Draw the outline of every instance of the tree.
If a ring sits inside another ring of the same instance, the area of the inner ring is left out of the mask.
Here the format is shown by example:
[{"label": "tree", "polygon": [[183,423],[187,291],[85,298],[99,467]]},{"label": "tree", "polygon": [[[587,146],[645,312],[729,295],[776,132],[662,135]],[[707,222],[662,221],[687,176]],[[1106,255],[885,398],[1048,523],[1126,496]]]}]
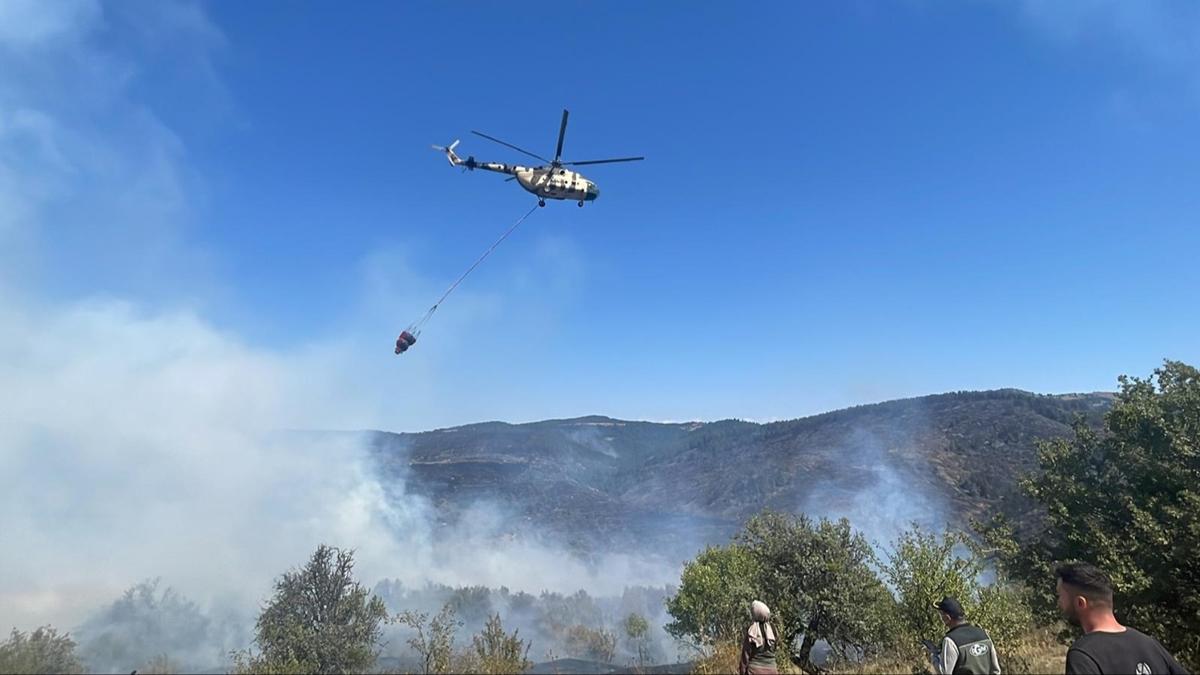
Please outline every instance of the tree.
[{"label": "tree", "polygon": [[745,547],[735,544],[724,547],[709,547],[683,568],[679,590],[667,602],[667,610],[674,620],[665,626],[666,631],[675,638],[689,640],[699,647],[707,649],[722,643],[737,642],[750,617],[749,606],[757,596],[758,568],[755,559]]},{"label": "tree", "polygon": [[639,670],[646,666],[650,653],[649,630],[649,624],[644,617],[636,613],[631,613],[623,620],[621,625],[628,645],[631,651],[636,654],[636,663]]},{"label": "tree", "polygon": [[467,667],[461,668],[461,672],[476,672],[488,675],[496,675],[512,673],[521,673],[529,669],[533,664],[527,657],[530,645],[518,637],[519,630],[514,630],[511,635],[504,631],[499,614],[493,614],[488,620],[483,630],[472,637],[473,649],[472,658]]},{"label": "tree", "polygon": [[576,625],[598,625],[602,623],[602,614],[594,599],[581,590],[569,596],[543,591],[539,597],[540,610],[537,622],[539,628],[549,634],[564,640],[569,629]]},{"label": "tree", "polygon": [[581,625],[574,625],[567,631],[565,649],[568,655],[599,662],[611,663],[616,654],[616,636],[611,632],[601,629],[596,629]]},{"label": "tree", "polygon": [[[96,612],[76,630],[79,656],[95,671],[127,671],[134,665],[147,663],[162,655],[170,655],[174,670],[195,670],[209,668],[218,663],[233,645],[233,632],[209,617],[201,608],[172,588],[162,588],[157,578],[134,584],[112,603]],[[143,672],[151,672],[146,668],[139,668]]]},{"label": "tree", "polygon": [[985,629],[996,644],[1002,661],[1020,636],[1027,633],[1032,623],[1031,613],[1018,590],[1000,579],[990,585],[983,585],[980,580],[987,567],[986,557],[977,543],[962,533],[946,531],[940,537],[917,528],[905,532],[894,542],[886,564],[882,565],[881,570],[896,599],[896,631],[900,637],[899,651],[915,656],[924,653],[918,647],[920,639],[932,639],[944,633],[945,628],[932,605],[946,595],[958,598],[971,622]]},{"label": "tree", "polygon": [[84,667],[75,654],[75,643],[68,634],[58,635],[57,630],[50,626],[37,627],[31,634],[13,629],[8,640],[0,644],[0,672],[6,673],[38,675],[59,673],[70,674],[84,673]]},{"label": "tree", "polygon": [[481,626],[493,613],[490,588],[483,586],[472,586],[456,588],[451,595],[449,602],[456,616],[461,618],[466,626]]},{"label": "tree", "polygon": [[792,647],[797,639],[802,639],[799,649],[792,657],[793,662],[809,673],[817,670],[811,659],[811,651],[817,640],[825,640],[839,658],[869,654],[883,647],[887,615],[892,611],[892,598],[872,569],[876,559],[864,536],[852,532],[849,522],[844,518],[836,522],[823,519],[815,523],[806,516],[764,511],[750,520],[736,538],[756,563],[761,598],[772,609],[772,621],[784,645]]},{"label": "tree", "polygon": [[1047,590],[1036,595],[1036,608],[1045,619],[1056,617],[1053,568],[1058,562],[1085,560],[1105,569],[1113,578],[1118,618],[1159,638],[1184,664],[1200,670],[1200,634],[1195,630],[1200,612],[1200,565],[1195,564],[1200,546],[1200,370],[1179,362],[1167,361],[1147,379],[1120,377],[1121,390],[1106,416],[1104,433],[1097,433],[1077,421],[1073,438],[1039,443],[1038,468],[1020,483],[1024,492],[1041,506],[1041,522],[1020,531],[999,517],[984,529],[988,541],[997,548],[1003,567],[1032,588]]},{"label": "tree", "polygon": [[424,674],[450,672],[455,632],[463,623],[456,618],[452,603],[447,603],[431,621],[427,613],[407,611],[401,613],[393,620],[415,630],[416,634],[408,640],[408,644],[421,656]]},{"label": "tree", "polygon": [[[1037,672],[1035,663],[1028,661],[1028,648],[1021,650],[1022,643],[1028,643],[1032,630],[1036,625],[1028,599],[1029,595],[1027,587],[1013,583],[1001,577],[991,584],[979,587],[970,619],[976,624],[985,628],[997,647],[999,660],[1003,669],[1008,672]],[[1019,656],[1020,651],[1026,651],[1026,656]]]},{"label": "tree", "polygon": [[256,642],[261,650],[261,656],[238,655],[238,667],[256,671],[336,673],[364,672],[372,668],[378,655],[377,644],[382,634],[380,624],[388,614],[381,599],[372,596],[352,576],[354,553],[320,545],[303,568],[285,573],[275,584],[276,594],[260,614],[256,626]]}]

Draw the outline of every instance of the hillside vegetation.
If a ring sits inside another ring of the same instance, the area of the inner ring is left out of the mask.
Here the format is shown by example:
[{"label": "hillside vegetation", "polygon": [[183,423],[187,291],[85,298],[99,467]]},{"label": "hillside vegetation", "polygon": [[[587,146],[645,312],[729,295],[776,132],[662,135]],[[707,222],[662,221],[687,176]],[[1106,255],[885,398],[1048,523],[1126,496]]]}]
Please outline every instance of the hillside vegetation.
[{"label": "hillside vegetation", "polygon": [[[1117,619],[1159,639],[1189,669],[1200,670],[1200,574],[1194,553],[1200,546],[1200,371],[1180,362],[1168,362],[1147,379],[1121,377],[1120,390],[1097,421],[1097,397],[1035,397],[1018,393],[957,394],[855,409],[773,426],[732,422],[709,425],[638,425],[615,453],[617,432],[604,431],[608,452],[576,446],[554,451],[552,440],[585,424],[613,430],[620,423],[598,420],[544,423],[532,430],[490,425],[467,428],[466,443],[425,435],[406,452],[409,466],[494,462],[526,468],[511,471],[515,481],[530,467],[555,465],[546,457],[575,458],[557,468],[561,475],[590,475],[608,490],[599,498],[638,503],[613,476],[632,476],[630,467],[672,466],[689,456],[744,456],[793,443],[810,450],[779,456],[762,471],[767,495],[788,483],[766,480],[770,470],[826,461],[831,451],[804,445],[813,438],[839,438],[852,429],[881,439],[886,452],[904,455],[906,439],[870,423],[919,415],[922,442],[950,444],[923,452],[926,461],[948,460],[954,438],[987,445],[958,451],[999,464],[1008,456],[1014,489],[985,519],[934,531],[913,525],[885,543],[869,541],[850,520],[823,518],[759,505],[722,545],[706,547],[683,567],[678,586],[658,597],[668,614],[661,626],[650,624],[652,589],[631,595],[615,614],[584,594],[539,596],[477,587],[433,592],[443,603],[437,613],[394,603],[416,602],[418,595],[385,583],[371,593],[353,577],[353,552],[320,545],[303,567],[283,573],[257,620],[253,646],[227,655],[232,672],[523,672],[569,665],[651,672],[733,672],[752,599],[770,604],[781,642],[776,658],[782,672],[925,672],[929,668],[919,640],[938,638],[943,629],[930,605],[945,594],[960,598],[971,621],[986,629],[994,640],[1005,672],[1060,671],[1066,643],[1078,630],[1062,622],[1053,603],[1054,565],[1077,560],[1095,563],[1112,574]],[[47,625],[30,633],[14,631],[0,647],[0,672],[82,672],[85,666],[71,637]],[[998,409],[1054,432],[1037,441],[1016,430],[980,435],[978,421]],[[545,665],[530,657],[531,636],[515,626],[521,608],[553,643]],[[158,600],[152,588],[124,599],[187,613],[192,606],[168,593]],[[144,672],[178,669],[166,644],[161,651],[145,651]],[[654,666],[672,658],[649,639],[659,627],[674,638],[682,664]],[[408,652],[381,662],[385,631],[399,630]],[[713,503],[711,511],[733,518],[751,505]],[[950,423],[947,410],[974,409],[965,428]],[[1009,452],[1027,440],[1035,445],[1028,461]],[[943,483],[953,468],[973,474],[959,462],[934,472]],[[681,485],[676,493],[705,494],[711,486]],[[541,440],[530,449],[519,440],[532,431]],[[488,426],[499,435],[485,442]]]}]

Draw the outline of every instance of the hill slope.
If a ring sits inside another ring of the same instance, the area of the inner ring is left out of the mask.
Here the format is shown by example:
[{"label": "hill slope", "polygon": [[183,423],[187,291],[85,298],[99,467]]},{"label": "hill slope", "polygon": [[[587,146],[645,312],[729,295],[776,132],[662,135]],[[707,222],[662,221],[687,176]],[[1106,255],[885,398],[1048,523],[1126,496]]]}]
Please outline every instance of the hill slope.
[{"label": "hill slope", "polygon": [[[1036,439],[1069,436],[1071,420],[1080,415],[1096,426],[1111,402],[1111,393],[1053,396],[1010,390],[943,394],[856,407],[790,421],[762,424],[731,420],[711,423],[665,424],[590,417],[515,425],[493,422],[413,434],[372,432],[372,447],[386,480],[404,480],[406,491],[429,498],[446,522],[455,522],[471,505],[483,502],[510,510],[513,531],[526,529],[566,541],[582,552],[596,548],[630,547],[691,555],[699,544],[724,542],[745,518],[764,507],[849,518],[871,536],[883,539],[911,519],[935,525],[993,512],[1013,490],[1019,474],[1033,466]],[[1017,499],[1006,506],[1017,515],[1026,507]]]}]

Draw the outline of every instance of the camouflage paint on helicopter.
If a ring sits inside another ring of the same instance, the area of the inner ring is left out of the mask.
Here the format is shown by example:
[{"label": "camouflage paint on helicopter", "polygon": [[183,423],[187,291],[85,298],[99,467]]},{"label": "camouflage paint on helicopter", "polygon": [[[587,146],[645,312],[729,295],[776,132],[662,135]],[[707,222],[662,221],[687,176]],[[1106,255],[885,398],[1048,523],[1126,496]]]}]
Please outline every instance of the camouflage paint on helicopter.
[{"label": "camouflage paint on helicopter", "polygon": [[432,146],[438,150],[444,152],[452,165],[464,167],[469,170],[479,169],[511,175],[525,190],[539,196],[539,206],[545,206],[545,199],[576,200],[581,207],[587,202],[598,198],[599,190],[595,183],[576,171],[564,168],[568,166],[635,161],[642,161],[645,157],[635,157],[567,162],[560,161],[563,142],[569,112],[564,109],[559,133],[555,159],[550,160],[508,143],[476,131],[472,133],[519,151],[547,163],[541,166],[531,167],[492,162],[479,162],[471,156],[464,160],[453,151],[459,143],[458,139],[448,146]]}]

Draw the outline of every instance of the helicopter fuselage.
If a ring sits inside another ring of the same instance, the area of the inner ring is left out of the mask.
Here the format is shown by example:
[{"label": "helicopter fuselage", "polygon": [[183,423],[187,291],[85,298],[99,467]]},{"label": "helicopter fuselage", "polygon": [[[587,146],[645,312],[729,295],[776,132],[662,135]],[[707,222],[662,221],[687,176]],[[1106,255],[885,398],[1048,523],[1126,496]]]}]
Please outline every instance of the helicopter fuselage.
[{"label": "helicopter fuselage", "polygon": [[594,182],[587,179],[580,173],[565,168],[537,167],[518,167],[513,168],[517,181],[524,189],[542,198],[551,199],[585,201],[593,201],[598,197],[599,191]]},{"label": "helicopter fuselage", "polygon": [[451,154],[451,163],[471,170],[478,169],[513,175],[522,188],[544,199],[571,200],[582,202],[596,200],[599,194],[597,185],[578,172],[561,167],[540,166],[536,167],[490,162],[480,162],[471,157],[464,160]]}]

